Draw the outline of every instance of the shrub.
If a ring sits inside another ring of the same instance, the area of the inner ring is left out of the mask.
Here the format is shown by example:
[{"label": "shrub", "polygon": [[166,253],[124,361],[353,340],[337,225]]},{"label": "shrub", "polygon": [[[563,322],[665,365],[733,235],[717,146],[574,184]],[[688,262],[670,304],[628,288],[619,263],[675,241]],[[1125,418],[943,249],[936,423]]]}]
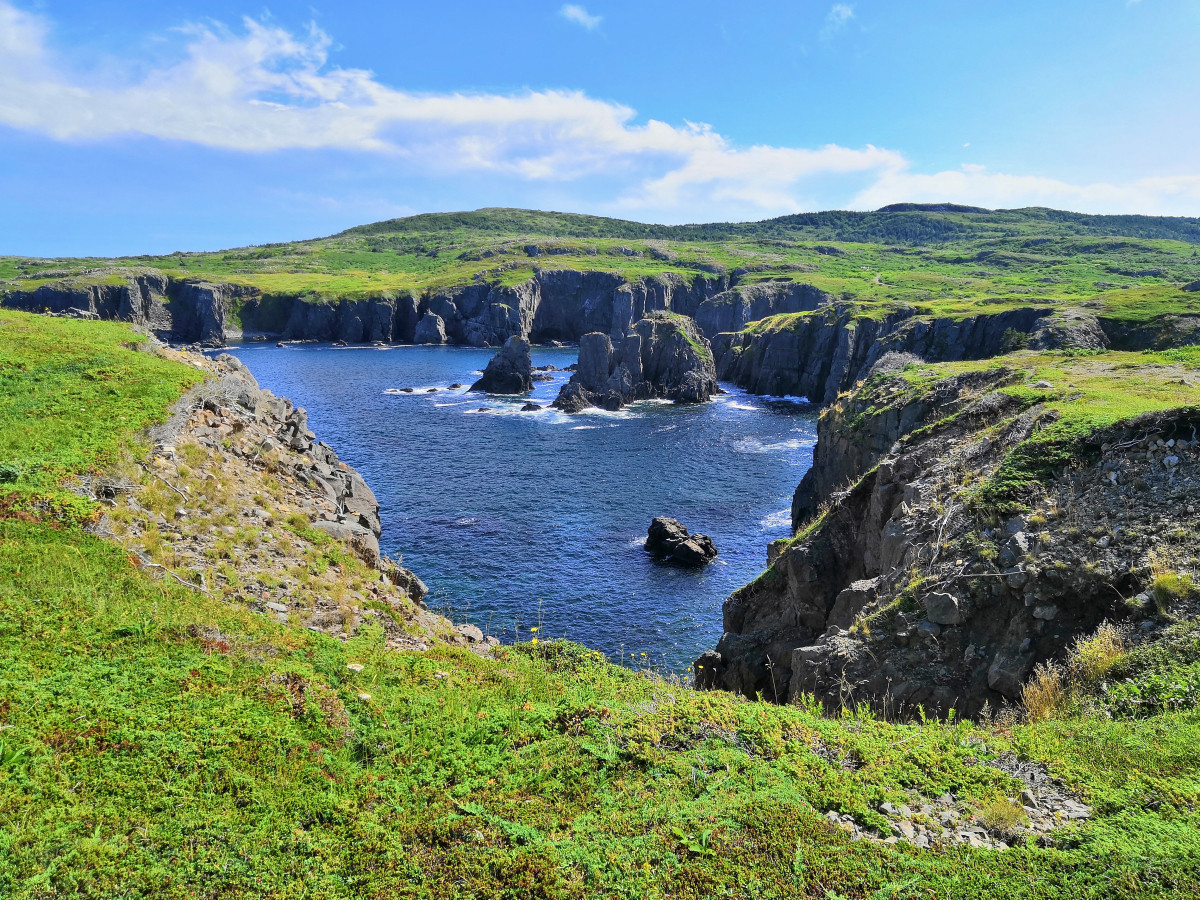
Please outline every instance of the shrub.
[{"label": "shrub", "polygon": [[1151,586],[1151,591],[1158,610],[1160,614],[1165,614],[1173,601],[1190,598],[1200,590],[1189,573],[1165,572],[1155,576]]},{"label": "shrub", "polygon": [[1001,353],[1007,353],[1028,348],[1031,339],[1029,334],[1010,327],[1004,333],[1002,337],[1001,348]]}]

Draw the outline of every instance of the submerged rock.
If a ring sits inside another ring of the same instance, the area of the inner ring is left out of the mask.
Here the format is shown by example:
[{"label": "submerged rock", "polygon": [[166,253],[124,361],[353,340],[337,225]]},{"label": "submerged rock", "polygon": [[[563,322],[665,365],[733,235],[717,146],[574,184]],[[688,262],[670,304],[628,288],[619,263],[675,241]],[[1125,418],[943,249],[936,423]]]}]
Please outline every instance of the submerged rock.
[{"label": "submerged rock", "polygon": [[472,385],[470,391],[480,391],[495,394],[520,394],[531,390],[533,386],[533,373],[529,342],[517,335],[509,338],[500,352],[490,360],[481,378]]},{"label": "submerged rock", "polygon": [[644,549],[657,556],[669,558],[674,561],[689,566],[703,566],[717,557],[718,551],[710,537],[702,534],[689,534],[688,529],[675,519],[666,517],[656,517],[650,525]]}]

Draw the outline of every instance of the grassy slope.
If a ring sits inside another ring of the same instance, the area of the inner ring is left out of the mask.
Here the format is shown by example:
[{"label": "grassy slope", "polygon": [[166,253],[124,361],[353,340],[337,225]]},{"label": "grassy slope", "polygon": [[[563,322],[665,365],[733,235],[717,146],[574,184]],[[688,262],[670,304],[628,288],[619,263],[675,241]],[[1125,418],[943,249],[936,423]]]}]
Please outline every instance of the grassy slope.
[{"label": "grassy slope", "polygon": [[65,476],[105,470],[114,463],[118,454],[138,444],[141,435],[187,387],[203,379],[201,373],[131,349],[141,340],[125,326],[113,323],[83,324],[0,311],[0,492],[15,492],[27,506],[48,503],[81,508],[76,496],[58,487]]},{"label": "grassy slope", "polygon": [[[831,721],[806,708],[747,703],[723,694],[703,694],[607,662],[575,645],[527,641],[491,661],[443,646],[424,654],[384,653],[379,634],[366,630],[348,645],[305,631],[293,631],[143,573],[119,549],[63,523],[9,515],[0,524],[0,896],[100,896],[813,897],[1052,897],[1193,896],[1200,885],[1200,716],[1192,709],[1134,722],[1079,716],[1032,726],[882,723],[865,715]],[[132,335],[119,326],[5,315],[0,320],[0,341],[25,370],[43,374],[23,413],[57,436],[56,477],[86,469],[135,441],[136,424],[159,417],[193,372],[120,348]],[[851,842],[820,816],[832,808],[878,824],[877,805],[955,791],[968,806],[1015,792],[1005,775],[974,763],[1009,748],[1043,761],[1097,807],[1094,821],[1062,832],[1057,847],[1020,846],[1009,851],[927,851]],[[0,416],[0,461],[24,465],[43,458],[19,415]],[[86,366],[56,365],[92,353],[123,366],[124,377],[96,389]],[[91,421],[120,422],[109,444],[96,449]],[[58,401],[87,391],[86,410]],[[850,754],[858,769],[827,762]],[[171,384],[149,397],[139,385]],[[21,491],[53,490],[44,479]]]},{"label": "grassy slope", "polygon": [[[910,303],[931,314],[959,316],[1021,304],[1085,304],[1118,317],[1145,317],[1162,310],[1200,312],[1200,294],[1182,295],[1175,284],[1200,279],[1200,221],[1138,217],[1087,217],[1042,210],[969,212],[821,213],[739,225],[657,226],[593,217],[511,210],[483,210],[479,212],[417,216],[365,226],[323,239],[214,252],[118,259],[27,260],[0,257],[0,289],[28,289],[67,274],[114,266],[152,267],[177,276],[228,280],[257,286],[265,292],[329,299],[424,291],[482,279],[510,285],[530,277],[536,267],[612,271],[630,279],[672,272],[687,278],[712,277],[714,272],[744,270],[743,280],[770,279],[801,280],[870,306]],[[525,253],[530,244],[542,249],[537,257]],[[88,278],[113,278],[103,271]]]}]

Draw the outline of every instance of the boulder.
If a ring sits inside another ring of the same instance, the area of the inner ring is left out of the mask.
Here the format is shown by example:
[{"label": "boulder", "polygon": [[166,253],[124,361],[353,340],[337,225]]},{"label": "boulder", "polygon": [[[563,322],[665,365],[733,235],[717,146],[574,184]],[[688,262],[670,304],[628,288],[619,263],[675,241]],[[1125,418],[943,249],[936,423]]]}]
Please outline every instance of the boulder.
[{"label": "boulder", "polygon": [[675,519],[666,517],[656,517],[650,525],[644,550],[659,557],[668,558],[683,565],[694,566],[703,566],[716,558],[718,552],[712,540],[706,535],[689,533],[687,528]]},{"label": "boulder", "polygon": [[924,599],[927,617],[929,621],[938,625],[959,625],[966,619],[961,609],[958,598],[950,594],[942,592],[927,594]]},{"label": "boulder", "polygon": [[490,360],[481,378],[472,385],[470,391],[481,391],[494,394],[518,394],[530,391],[533,387],[532,366],[529,343],[524,338],[514,336],[509,338],[500,352]]},{"label": "boulder", "polygon": [[831,624],[847,630],[854,622],[860,612],[876,599],[877,587],[880,578],[876,578],[853,581],[849,586],[838,593],[827,620]]},{"label": "boulder", "polygon": [[413,340],[415,344],[445,344],[447,339],[444,320],[435,313],[427,312],[416,325]]},{"label": "boulder", "polygon": [[337,540],[343,541],[370,566],[377,566],[380,561],[380,553],[378,539],[372,531],[358,524],[347,522],[339,522],[323,520],[318,520],[313,523],[313,527],[328,534]]}]

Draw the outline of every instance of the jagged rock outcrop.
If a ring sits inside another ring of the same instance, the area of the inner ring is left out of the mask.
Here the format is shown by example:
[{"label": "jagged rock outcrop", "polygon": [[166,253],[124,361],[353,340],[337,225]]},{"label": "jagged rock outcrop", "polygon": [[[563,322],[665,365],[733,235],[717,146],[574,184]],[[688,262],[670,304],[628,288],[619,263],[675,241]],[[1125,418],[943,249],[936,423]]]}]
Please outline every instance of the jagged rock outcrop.
[{"label": "jagged rock outcrop", "polygon": [[[962,484],[989,484],[1010,450],[1054,422],[1059,414],[1034,399],[999,389],[1027,376],[1005,366],[946,378],[920,388],[901,377],[877,379],[837,402],[824,417],[808,497],[821,496],[824,504],[817,515],[784,547],[765,574],[724,601],[724,633],[717,647],[697,660],[698,684],[781,701],[814,693],[829,709],[865,702],[902,716],[920,704],[927,712],[973,714],[1019,698],[1022,685],[1038,662],[1061,658],[1074,638],[1092,632],[1102,621],[1140,620],[1143,627],[1154,627],[1150,595],[1138,593],[1150,583],[1150,558],[1181,507],[1200,499],[1200,442],[1194,442],[1194,415],[1186,410],[1141,418],[1085,437],[1074,459],[1100,462],[1085,468],[1069,465],[1048,472],[1044,484],[1022,482],[1033,507],[1029,513],[996,517],[995,507],[962,500]],[[800,519],[817,514],[810,500]],[[1068,523],[1091,523],[1082,533]]]},{"label": "jagged rock outcrop", "polygon": [[1091,350],[1108,349],[1111,343],[1100,321],[1091,313],[1078,309],[1066,309],[1035,322],[1027,347],[1032,350],[1066,349],[1079,350]]},{"label": "jagged rock outcrop", "polygon": [[644,546],[644,550],[660,558],[666,558],[686,566],[697,567],[705,565],[717,557],[718,553],[716,546],[709,536],[701,534],[690,534],[687,528],[675,519],[667,517],[657,517],[652,520]]},{"label": "jagged rock outcrop", "polygon": [[508,339],[502,350],[490,360],[481,378],[471,386],[470,391],[479,391],[495,394],[521,394],[533,389],[533,370],[529,342],[520,337],[514,336]]},{"label": "jagged rock outcrop", "polygon": [[733,288],[701,303],[695,315],[696,323],[711,341],[719,334],[741,331],[747,324],[777,314],[812,311],[834,302],[833,296],[809,284],[793,282],[766,282]]},{"label": "jagged rock outcrop", "polygon": [[791,508],[792,529],[796,530],[815,514],[821,502],[849,486],[887,454],[899,439],[915,429],[954,413],[965,395],[994,388],[1002,380],[993,372],[966,373],[929,390],[905,391],[899,388],[888,396],[888,401],[868,417],[855,418],[853,428],[847,422],[854,416],[835,405],[817,420],[817,443],[813,450],[813,462],[794,492]]},{"label": "jagged rock outcrop", "polygon": [[432,312],[427,312],[418,323],[414,332],[414,344],[445,344],[447,337],[444,321],[440,316]]},{"label": "jagged rock outcrop", "polygon": [[1109,345],[1097,321],[1081,311],[1067,315],[1051,309],[1030,307],[957,319],[920,317],[913,308],[901,308],[876,318],[849,304],[840,303],[783,320],[770,320],[735,334],[721,334],[712,342],[719,377],[755,393],[801,396],[826,405],[862,378],[881,357],[890,352],[907,352],[928,361],[950,361],[992,357],[1035,342],[1042,349],[1065,346],[1101,349]]},{"label": "jagged rock outcrop", "polygon": [[651,314],[637,323],[615,348],[607,335],[599,333],[588,334],[581,338],[577,370],[553,404],[566,412],[577,412],[592,405],[613,410],[636,400],[665,397],[679,403],[707,402],[718,390],[714,363],[708,343],[690,318],[660,312]]}]

